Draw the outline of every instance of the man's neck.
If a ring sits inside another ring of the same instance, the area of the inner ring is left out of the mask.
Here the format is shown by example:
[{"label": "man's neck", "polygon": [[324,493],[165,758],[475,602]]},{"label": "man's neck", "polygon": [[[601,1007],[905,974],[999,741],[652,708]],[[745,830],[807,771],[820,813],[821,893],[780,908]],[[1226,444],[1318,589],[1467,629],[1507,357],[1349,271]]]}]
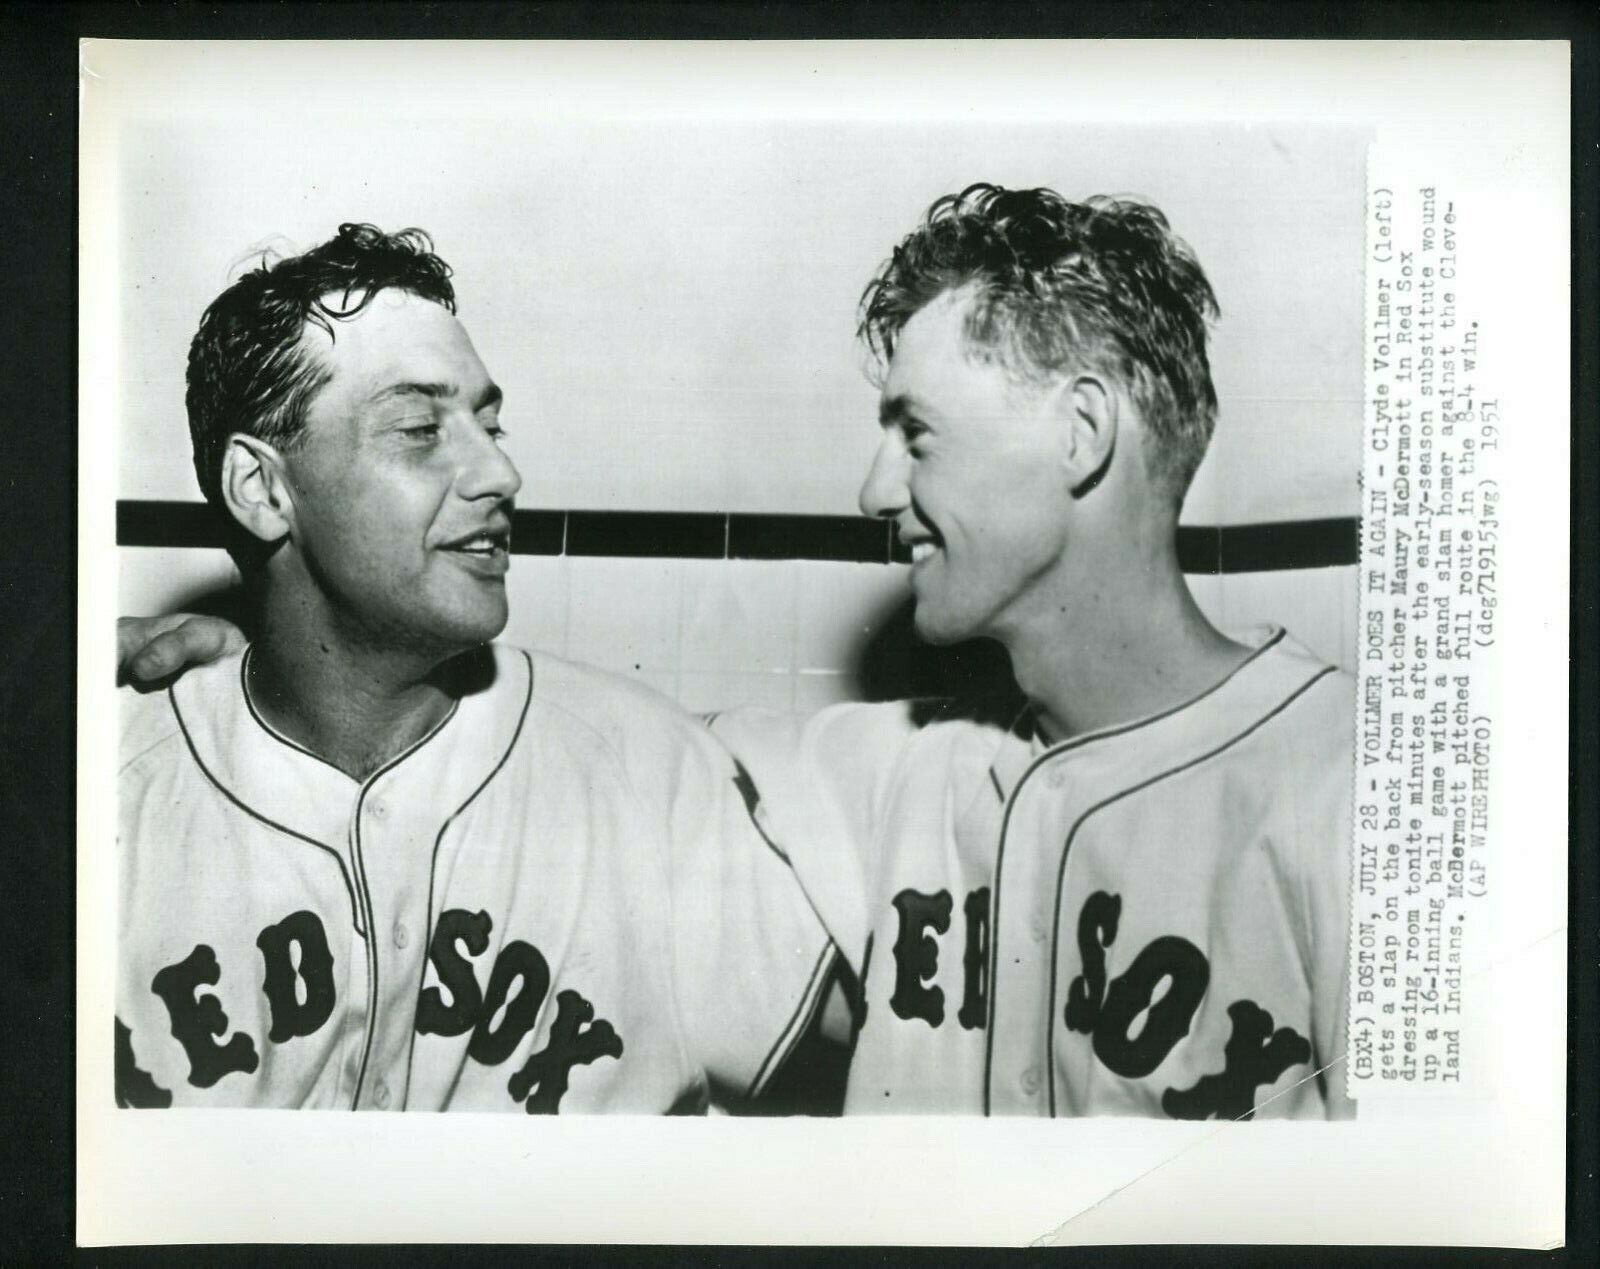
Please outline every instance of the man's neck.
[{"label": "man's neck", "polygon": [[1237,669],[1251,651],[1215,629],[1197,607],[1177,565],[1175,549],[1161,550],[1115,569],[1099,568],[1097,580],[1073,583],[1059,603],[1042,605],[1042,614],[1021,623],[1003,637],[1018,685],[1032,703],[1048,736],[1058,741],[1162,713],[1199,695]]},{"label": "man's neck", "polygon": [[314,631],[300,629],[301,622],[267,604],[259,637],[250,652],[246,685],[254,705],[275,729],[359,782],[427,735],[448,713],[455,700],[445,668],[450,657],[378,650],[324,628]]}]

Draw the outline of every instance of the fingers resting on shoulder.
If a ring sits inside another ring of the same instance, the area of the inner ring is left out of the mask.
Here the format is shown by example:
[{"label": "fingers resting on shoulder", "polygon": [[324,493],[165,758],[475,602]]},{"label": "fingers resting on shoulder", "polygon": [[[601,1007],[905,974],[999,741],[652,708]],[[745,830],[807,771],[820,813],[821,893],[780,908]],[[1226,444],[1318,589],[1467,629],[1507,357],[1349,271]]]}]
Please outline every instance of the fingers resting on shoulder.
[{"label": "fingers resting on shoulder", "polygon": [[147,618],[123,617],[118,619],[117,638],[118,682],[149,683],[163,679],[188,667],[208,663],[243,647],[245,640],[241,630],[222,618],[180,613]]}]

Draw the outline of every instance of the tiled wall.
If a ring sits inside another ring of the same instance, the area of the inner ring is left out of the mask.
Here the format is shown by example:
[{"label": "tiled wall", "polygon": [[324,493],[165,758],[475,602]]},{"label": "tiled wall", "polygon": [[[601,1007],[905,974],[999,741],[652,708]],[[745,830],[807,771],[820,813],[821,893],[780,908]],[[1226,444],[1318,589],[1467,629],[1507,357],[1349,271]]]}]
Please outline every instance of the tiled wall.
[{"label": "tiled wall", "polygon": [[[949,659],[921,647],[910,633],[904,566],[810,561],[699,560],[514,556],[508,583],[512,614],[504,639],[632,675],[697,711],[750,703],[805,712],[839,700],[886,697],[922,690],[950,689],[970,679],[952,675]],[[1226,630],[1270,622],[1281,623],[1319,655],[1348,669],[1354,668],[1355,566],[1190,576],[1189,582],[1203,611]],[[182,608],[231,583],[233,567],[221,551],[178,548],[122,548],[121,612],[146,613]],[[974,674],[994,673],[993,658],[970,650],[955,659]]]}]

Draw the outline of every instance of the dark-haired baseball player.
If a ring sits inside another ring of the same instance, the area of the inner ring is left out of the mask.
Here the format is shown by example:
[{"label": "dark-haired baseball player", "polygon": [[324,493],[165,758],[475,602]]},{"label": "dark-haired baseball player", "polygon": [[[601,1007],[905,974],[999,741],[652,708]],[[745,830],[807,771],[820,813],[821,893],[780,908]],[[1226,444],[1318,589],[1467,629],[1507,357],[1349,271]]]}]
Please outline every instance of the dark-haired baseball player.
[{"label": "dark-haired baseball player", "polygon": [[245,274],[207,309],[191,348],[187,396],[197,475],[208,500],[226,513],[256,619],[256,641],[178,679],[165,691],[122,699],[115,1077],[119,1105],[659,1112],[703,1107],[715,1087],[735,1100],[766,1084],[812,1013],[830,946],[787,868],[751,822],[754,791],[706,730],[658,696],[614,676],[490,642],[505,625],[510,512],[521,478],[500,446],[502,397],[457,318],[448,270],[422,234],[347,224],[325,245]]},{"label": "dark-haired baseball player", "polygon": [[1343,1074],[1353,711],[1353,684],[1278,629],[1226,636],[1202,615],[1181,576],[1175,543],[1180,504],[1211,438],[1217,409],[1205,348],[1216,301],[1200,266],[1154,206],[981,185],[938,201],[866,288],[860,329],[883,366],[880,446],[859,498],[866,514],[890,519],[910,553],[916,629],[934,644],[988,637],[1004,645],[1025,701],[839,705],[782,735],[779,720],[730,713],[717,727],[762,784],[770,821],[862,984],[846,1110],[1221,1118],[1348,1115]]}]

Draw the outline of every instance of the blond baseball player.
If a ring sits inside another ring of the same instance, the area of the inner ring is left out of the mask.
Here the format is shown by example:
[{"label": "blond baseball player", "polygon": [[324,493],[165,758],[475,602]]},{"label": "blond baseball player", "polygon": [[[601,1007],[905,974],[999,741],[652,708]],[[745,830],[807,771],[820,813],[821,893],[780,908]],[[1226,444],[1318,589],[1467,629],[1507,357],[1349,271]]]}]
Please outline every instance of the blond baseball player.
[{"label": "blond baseball player", "polygon": [[1004,645],[1026,701],[839,705],[802,724],[730,713],[716,727],[763,787],[770,832],[784,844],[861,985],[846,1110],[1211,1118],[1343,1116],[1352,1110],[1343,1090],[1353,707],[1353,683],[1275,628],[1229,637],[1212,627],[1192,600],[1176,559],[1178,509],[1211,435],[1217,408],[1205,351],[1215,300],[1199,265],[1153,206],[980,185],[939,201],[868,286],[861,329],[884,363],[881,445],[860,496],[865,513],[891,519],[911,554],[916,629],[934,644],[986,637]]},{"label": "blond baseball player", "polygon": [[831,947],[787,868],[750,820],[756,793],[705,729],[656,695],[619,679],[546,656],[486,644],[504,627],[509,514],[520,477],[499,446],[501,396],[456,318],[447,269],[420,235],[347,225],[321,248],[245,275],[208,309],[191,350],[188,403],[200,484],[237,530],[232,545],[260,614],[260,638],[150,694],[124,696],[117,864],[120,872],[115,1079],[118,1104],[568,1112],[691,1110],[760,1091],[807,1023],[820,993]]}]

